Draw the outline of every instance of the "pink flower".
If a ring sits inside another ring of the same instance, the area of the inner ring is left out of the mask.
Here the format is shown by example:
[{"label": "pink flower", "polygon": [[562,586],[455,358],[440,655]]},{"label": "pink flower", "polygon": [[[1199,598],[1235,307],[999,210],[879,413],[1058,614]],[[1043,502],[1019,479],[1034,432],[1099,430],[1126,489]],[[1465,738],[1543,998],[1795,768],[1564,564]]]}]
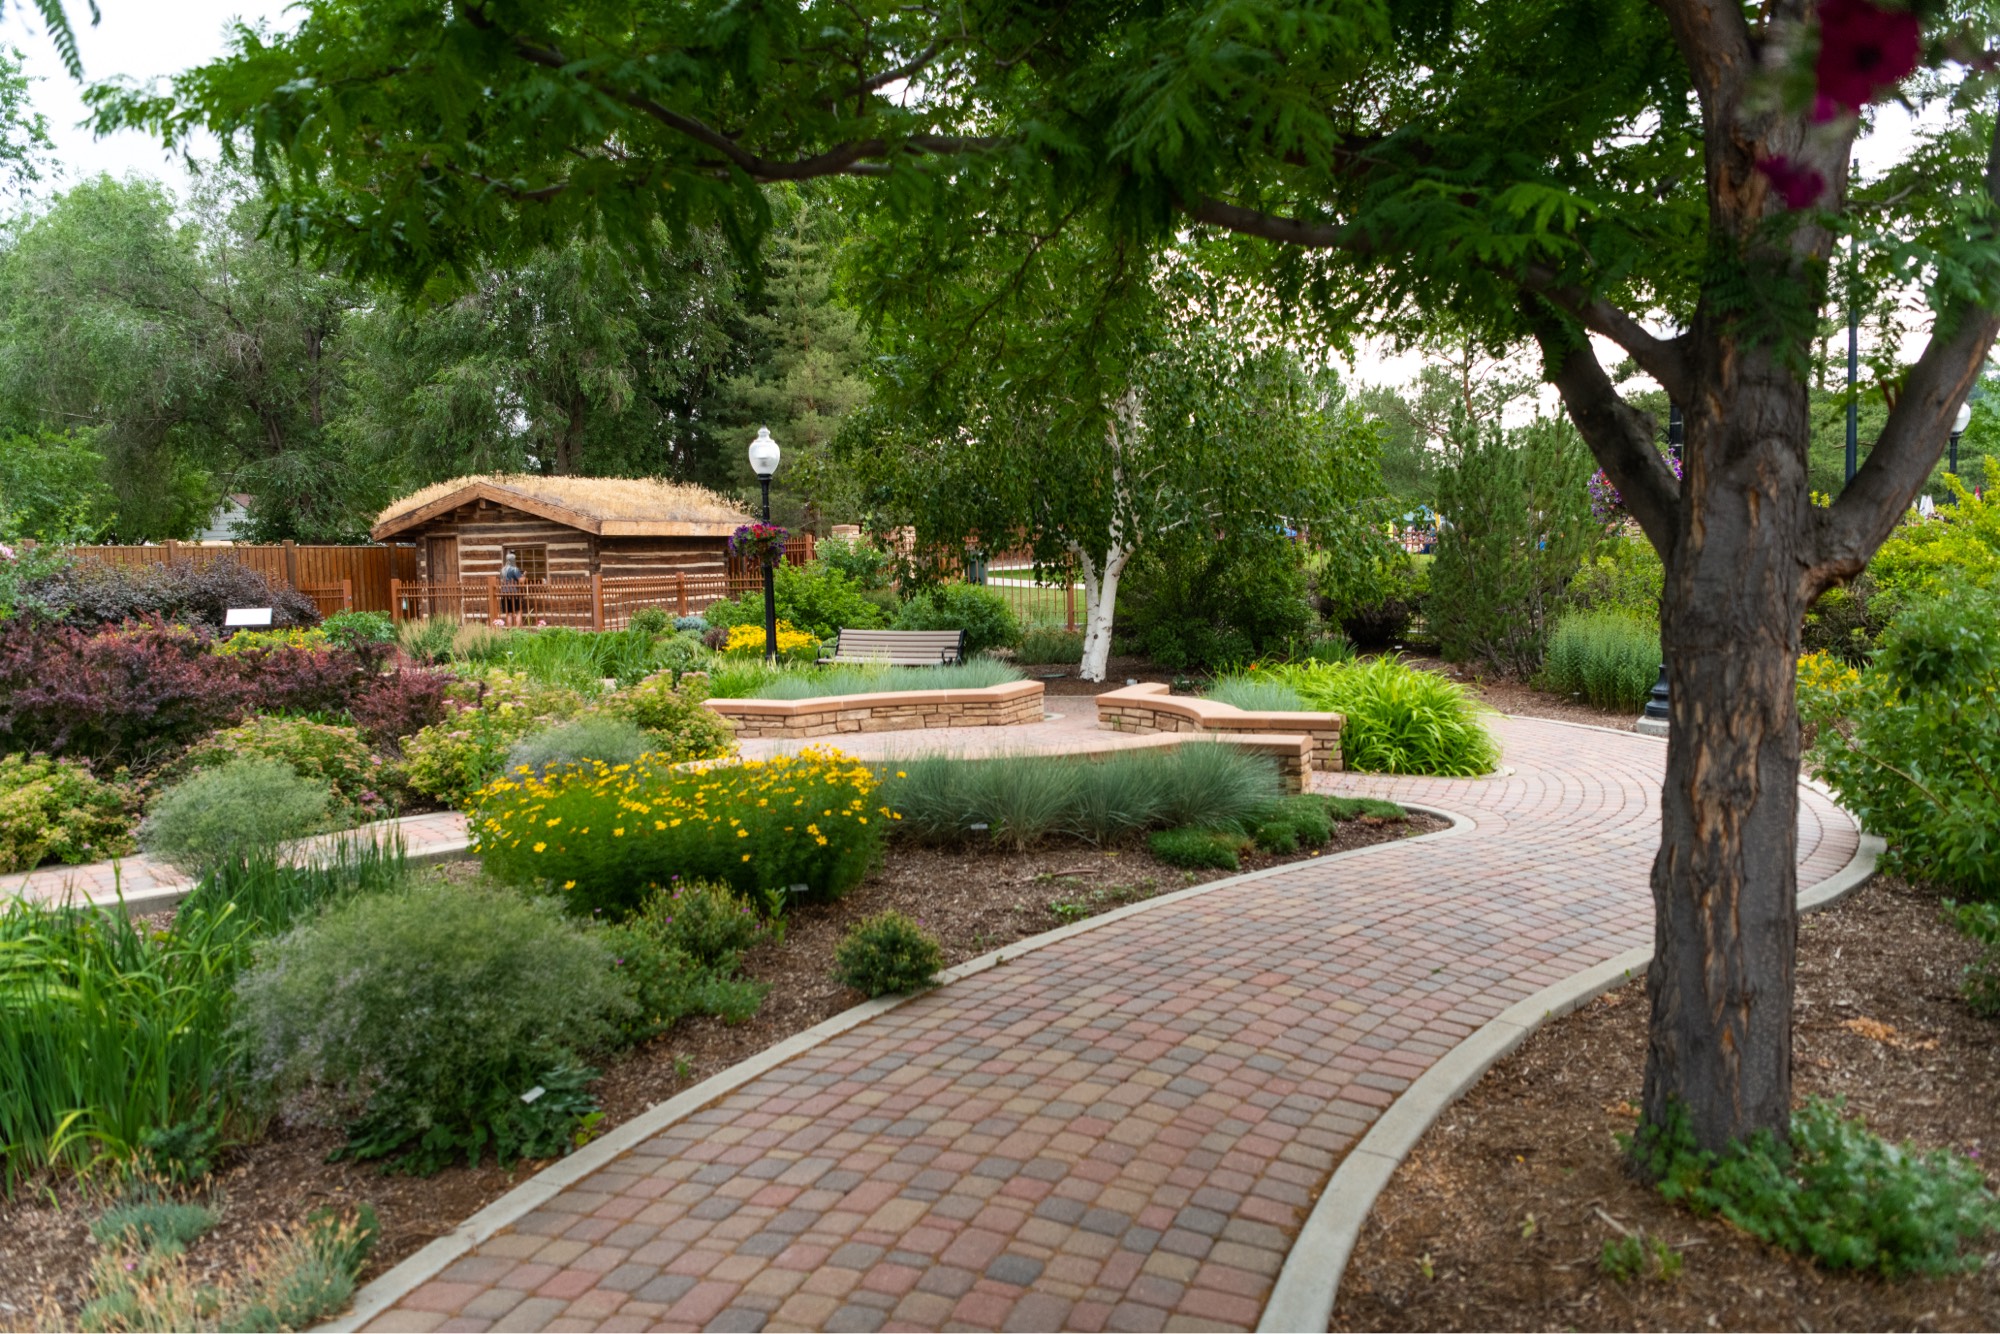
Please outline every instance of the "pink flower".
[{"label": "pink flower", "polygon": [[1917,68],[1921,43],[1920,21],[1913,12],[1881,8],[1867,0],[1824,0],[1820,7],[1820,46],[1815,70],[1819,97],[1814,110],[1815,120],[1831,119],[1822,103],[1829,102],[1852,113],[1890,89]]},{"label": "pink flower", "polygon": [[504,617],[493,618],[492,625],[495,628],[505,628],[507,623]]},{"label": "pink flower", "polygon": [[1759,171],[1769,179],[1784,201],[1788,209],[1797,210],[1809,208],[1819,201],[1826,188],[1825,178],[1818,170],[1795,162],[1784,156],[1759,158],[1756,165]]}]

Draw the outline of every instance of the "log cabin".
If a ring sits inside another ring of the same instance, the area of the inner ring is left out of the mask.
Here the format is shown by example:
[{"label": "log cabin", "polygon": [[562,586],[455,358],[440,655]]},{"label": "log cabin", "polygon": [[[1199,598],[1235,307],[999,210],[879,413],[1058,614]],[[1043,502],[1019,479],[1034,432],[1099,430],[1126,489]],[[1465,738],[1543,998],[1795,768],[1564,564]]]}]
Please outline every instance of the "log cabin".
[{"label": "log cabin", "polygon": [[510,553],[529,583],[584,578],[628,579],[725,574],[727,538],[751,516],[729,499],[695,485],[648,479],[493,474],[455,478],[428,486],[386,507],[370,530],[375,542],[412,542],[417,548],[417,580],[432,584],[470,583],[499,575]]}]

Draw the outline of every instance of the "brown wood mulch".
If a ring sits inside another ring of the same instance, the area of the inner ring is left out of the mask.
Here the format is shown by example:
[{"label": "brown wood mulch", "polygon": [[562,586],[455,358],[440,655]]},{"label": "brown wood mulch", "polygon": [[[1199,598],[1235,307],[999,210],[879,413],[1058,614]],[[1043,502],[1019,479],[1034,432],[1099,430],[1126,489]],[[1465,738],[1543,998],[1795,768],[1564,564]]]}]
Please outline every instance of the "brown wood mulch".
[{"label": "brown wood mulch", "polygon": [[[1957,1277],[1896,1280],[1829,1272],[1668,1203],[1627,1174],[1613,1136],[1635,1126],[1648,1014],[1642,982],[1633,982],[1541,1030],[1442,1115],[1378,1199],[1342,1280],[1333,1330],[1631,1329],[2000,1329],[2000,1265]],[[1839,1096],[1883,1136],[1990,1158],[2000,1150],[2000,1027],[1971,1013],[1958,997],[1958,981],[1975,948],[1942,920],[1938,893],[1880,876],[1837,907],[1802,919],[1797,975],[1796,1084],[1798,1096]],[[1664,1240],[1684,1257],[1678,1278],[1613,1281],[1597,1268],[1604,1243],[1627,1232]]]},{"label": "brown wood mulch", "polygon": [[[800,906],[790,916],[782,945],[766,941],[746,956],[745,971],[772,987],[754,1018],[733,1028],[712,1017],[690,1020],[608,1064],[598,1086],[607,1129],[861,1000],[832,978],[833,949],[859,918],[893,908],[921,920],[941,941],[949,965],[1078,919],[1235,873],[1174,869],[1141,849],[1101,850],[1078,844],[1023,852],[933,849],[898,843],[875,874],[837,903]],[[222,1221],[189,1250],[198,1277],[210,1282],[228,1275],[275,1224],[295,1223],[317,1208],[372,1203],[383,1228],[364,1281],[451,1229],[545,1164],[454,1166],[427,1178],[383,1174],[375,1164],[325,1161],[342,1140],[337,1130],[279,1122],[259,1142],[230,1150],[203,1189]],[[0,1329],[42,1326],[53,1307],[73,1318],[80,1307],[93,1254],[87,1225],[105,1205],[102,1190],[67,1176],[30,1181],[0,1207]],[[1442,828],[1445,822],[1419,814],[1403,825],[1363,819],[1338,825],[1324,855]],[[1246,855],[1243,872],[1307,858]],[[472,863],[458,863],[440,872],[458,878],[477,874]],[[1060,916],[1051,904],[1075,905]]]}]

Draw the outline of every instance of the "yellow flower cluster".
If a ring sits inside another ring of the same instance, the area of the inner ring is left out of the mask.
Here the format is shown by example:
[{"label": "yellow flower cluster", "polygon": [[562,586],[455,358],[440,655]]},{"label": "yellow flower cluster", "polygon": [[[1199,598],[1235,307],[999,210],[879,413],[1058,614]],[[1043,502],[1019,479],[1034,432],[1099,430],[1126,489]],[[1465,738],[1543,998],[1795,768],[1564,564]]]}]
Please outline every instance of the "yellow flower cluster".
[{"label": "yellow flower cluster", "polygon": [[213,645],[213,652],[224,655],[235,655],[254,650],[272,650],[285,649],[308,650],[329,647],[331,642],[325,633],[317,629],[292,628],[263,631],[239,631],[227,639],[219,640]]},{"label": "yellow flower cluster", "polygon": [[[870,805],[880,781],[870,767],[835,749],[809,748],[797,754],[737,763],[713,761],[677,764],[664,755],[649,754],[632,763],[612,765],[596,762],[541,776],[525,765],[485,786],[477,795],[472,830],[481,855],[529,854],[558,858],[582,848],[595,827],[598,839],[694,834],[698,839],[745,840],[755,832],[795,845],[804,840],[822,848],[846,826],[868,826],[873,818],[898,819],[886,806]],[[730,850],[730,857],[748,863],[756,853]]]},{"label": "yellow flower cluster", "polygon": [[1856,685],[1860,678],[1858,670],[1825,651],[1814,651],[1799,658],[1797,683],[1801,690],[1837,694]]},{"label": "yellow flower cluster", "polygon": [[[765,647],[765,632],[762,623],[737,625],[730,628],[723,652],[731,654],[762,653]],[[815,636],[796,630],[788,621],[780,620],[777,624],[777,650],[780,655],[786,655],[797,649],[815,646],[818,642]]]}]

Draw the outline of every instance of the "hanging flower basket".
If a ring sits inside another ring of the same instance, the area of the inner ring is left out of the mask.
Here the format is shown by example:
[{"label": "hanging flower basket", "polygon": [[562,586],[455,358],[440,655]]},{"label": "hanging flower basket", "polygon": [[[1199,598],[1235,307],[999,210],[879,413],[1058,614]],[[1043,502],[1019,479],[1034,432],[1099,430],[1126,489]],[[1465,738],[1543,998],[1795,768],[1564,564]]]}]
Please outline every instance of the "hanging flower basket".
[{"label": "hanging flower basket", "polygon": [[789,534],[787,529],[780,526],[760,523],[740,525],[729,540],[728,551],[731,556],[761,565],[774,567],[782,563]]}]

